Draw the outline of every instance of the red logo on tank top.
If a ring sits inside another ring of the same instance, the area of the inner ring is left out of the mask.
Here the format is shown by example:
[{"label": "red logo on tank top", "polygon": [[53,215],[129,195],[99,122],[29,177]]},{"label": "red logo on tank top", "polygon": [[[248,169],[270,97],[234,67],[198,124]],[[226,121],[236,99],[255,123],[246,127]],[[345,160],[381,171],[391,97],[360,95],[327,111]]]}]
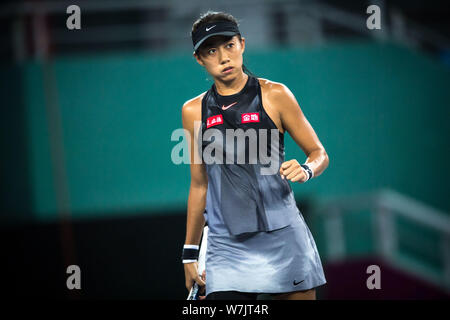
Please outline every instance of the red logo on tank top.
[{"label": "red logo on tank top", "polygon": [[260,122],[259,113],[257,112],[255,113],[245,113],[241,114],[242,123],[256,122]]},{"label": "red logo on tank top", "polygon": [[215,125],[222,124],[223,124],[223,119],[221,114],[217,115],[207,118],[207,128],[208,128]]}]

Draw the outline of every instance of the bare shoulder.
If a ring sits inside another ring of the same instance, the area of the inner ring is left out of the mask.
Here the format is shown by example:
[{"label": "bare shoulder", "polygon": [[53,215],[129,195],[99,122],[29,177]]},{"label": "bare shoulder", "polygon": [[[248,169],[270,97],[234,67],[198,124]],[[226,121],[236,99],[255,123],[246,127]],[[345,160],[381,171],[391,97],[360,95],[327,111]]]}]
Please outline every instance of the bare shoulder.
[{"label": "bare shoulder", "polygon": [[188,118],[193,120],[197,120],[201,118],[201,108],[203,96],[206,94],[206,91],[201,94],[193,98],[188,100],[183,104],[182,109],[182,114],[183,118]]},{"label": "bare shoulder", "polygon": [[282,123],[283,114],[287,114],[292,111],[296,112],[300,109],[297,101],[295,97],[291,91],[286,85],[282,83],[269,80],[268,79],[258,78],[261,88],[261,92],[263,103],[263,105],[266,109],[266,111],[275,123],[279,128],[284,127]]},{"label": "bare shoulder", "polygon": [[290,94],[290,91],[288,87],[282,83],[273,81],[266,79],[262,78],[258,78],[261,88],[261,92],[267,97],[279,98]]}]

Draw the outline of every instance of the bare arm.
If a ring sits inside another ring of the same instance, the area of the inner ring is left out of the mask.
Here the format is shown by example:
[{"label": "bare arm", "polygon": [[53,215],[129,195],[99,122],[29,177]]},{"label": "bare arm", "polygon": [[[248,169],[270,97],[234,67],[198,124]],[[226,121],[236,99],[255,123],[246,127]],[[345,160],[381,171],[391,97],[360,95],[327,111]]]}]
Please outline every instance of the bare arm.
[{"label": "bare arm", "polygon": [[[314,173],[314,177],[318,176],[328,167],[329,161],[328,155],[311,125],[304,115],[295,97],[289,89],[284,84],[277,84],[273,86],[270,95],[270,100],[273,105],[276,105],[283,128],[287,131],[296,143],[303,151],[307,157],[306,162]],[[299,181],[302,182],[306,180],[302,169],[297,160],[293,159],[283,163],[280,169],[280,173],[293,182]]]},{"label": "bare arm", "polygon": [[190,134],[191,139],[190,144],[190,169],[191,179],[188,199],[187,210],[186,237],[185,244],[191,244],[198,245],[200,242],[203,229],[205,222],[203,214],[206,206],[206,197],[208,182],[204,164],[194,164],[194,151],[197,147],[195,142],[194,133],[194,121],[201,121],[201,108],[195,100],[186,103],[182,109],[182,114],[183,126]]},{"label": "bare arm", "polygon": [[[182,116],[183,128],[189,132],[190,140],[190,169],[191,179],[188,199],[187,212],[186,233],[185,244],[199,245],[205,222],[203,214],[206,206],[206,198],[208,182],[204,164],[198,164],[194,163],[194,153],[197,147],[194,131],[194,121],[201,121],[201,100],[193,99],[184,104],[182,110]],[[185,285],[188,291],[190,291],[195,281],[202,288],[201,292],[204,292],[205,282],[198,274],[198,262],[184,263],[185,279]],[[199,298],[204,300],[204,295]]]}]

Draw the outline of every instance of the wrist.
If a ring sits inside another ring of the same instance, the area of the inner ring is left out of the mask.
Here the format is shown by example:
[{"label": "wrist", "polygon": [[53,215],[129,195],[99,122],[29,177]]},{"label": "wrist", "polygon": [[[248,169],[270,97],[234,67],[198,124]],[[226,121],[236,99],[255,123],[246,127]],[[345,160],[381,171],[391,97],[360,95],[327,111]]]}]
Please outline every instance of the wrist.
[{"label": "wrist", "polygon": [[308,164],[302,164],[301,166],[305,172],[307,176],[307,180],[306,178],[305,182],[313,178],[314,177],[314,173]]},{"label": "wrist", "polygon": [[199,249],[199,245],[186,244],[183,246],[182,255],[182,260],[183,264],[191,263],[196,262],[198,261]]}]

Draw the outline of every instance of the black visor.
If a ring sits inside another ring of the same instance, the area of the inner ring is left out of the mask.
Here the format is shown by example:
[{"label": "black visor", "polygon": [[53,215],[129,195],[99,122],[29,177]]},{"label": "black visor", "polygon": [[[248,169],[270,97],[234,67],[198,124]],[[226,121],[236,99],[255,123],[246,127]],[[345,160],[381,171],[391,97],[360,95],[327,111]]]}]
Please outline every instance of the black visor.
[{"label": "black visor", "polygon": [[238,26],[234,23],[230,21],[220,21],[201,25],[192,35],[192,38],[194,49],[195,52],[205,40],[212,36],[219,35],[233,36],[240,33]]}]

